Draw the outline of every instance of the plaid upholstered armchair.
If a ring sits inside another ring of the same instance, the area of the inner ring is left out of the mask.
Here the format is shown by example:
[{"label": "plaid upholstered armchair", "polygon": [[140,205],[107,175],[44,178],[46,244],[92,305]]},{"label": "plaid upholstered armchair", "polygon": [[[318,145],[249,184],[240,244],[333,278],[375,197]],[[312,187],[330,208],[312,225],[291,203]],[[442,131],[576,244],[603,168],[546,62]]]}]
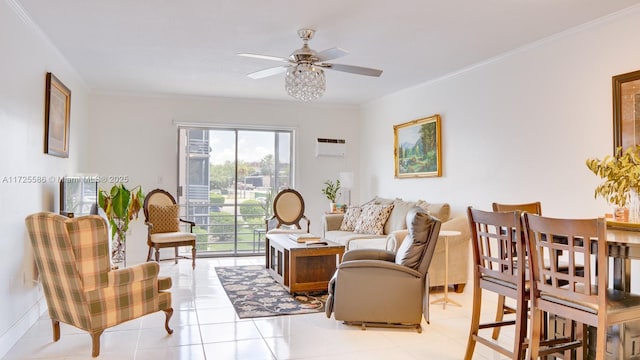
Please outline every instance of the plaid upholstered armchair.
[{"label": "plaid upholstered armchair", "polygon": [[165,328],[170,335],[173,331],[168,325],[173,312],[171,301],[171,293],[167,291],[171,286],[171,278],[158,278],[159,268],[158,263],[150,262],[117,270],[111,270],[108,246],[108,233],[106,222],[99,216],[93,215],[70,219],[53,213],[41,212],[26,217],[26,225],[34,252],[34,257],[43,287],[53,328],[53,341],[60,339],[60,322],[75,326],[90,333],[93,345],[92,356],[97,357],[100,351],[100,337],[105,329],[132,319],[161,310],[166,313]]}]

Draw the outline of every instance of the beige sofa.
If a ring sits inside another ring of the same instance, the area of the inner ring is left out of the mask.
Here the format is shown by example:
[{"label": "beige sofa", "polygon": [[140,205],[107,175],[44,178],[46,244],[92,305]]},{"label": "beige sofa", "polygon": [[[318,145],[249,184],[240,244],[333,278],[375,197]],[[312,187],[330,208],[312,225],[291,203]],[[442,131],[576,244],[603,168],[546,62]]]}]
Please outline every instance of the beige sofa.
[{"label": "beige sofa", "polygon": [[[462,235],[449,237],[449,270],[448,285],[454,285],[457,292],[462,292],[467,281],[468,271],[470,264],[469,247],[470,231],[468,221],[466,216],[450,218],[450,207],[448,203],[431,204],[425,201],[405,201],[401,199],[389,199],[377,197],[361,206],[372,204],[393,206],[384,226],[382,234],[360,233],[353,231],[340,230],[345,214],[324,214],[323,219],[323,235],[325,239],[345,245],[347,250],[358,249],[384,249],[396,252],[407,233],[406,217],[408,210],[414,206],[419,206],[425,209],[432,215],[442,221],[441,230],[452,230],[459,231]],[[430,286],[443,286],[445,282],[444,276],[445,270],[445,243],[440,236],[429,270]]]}]

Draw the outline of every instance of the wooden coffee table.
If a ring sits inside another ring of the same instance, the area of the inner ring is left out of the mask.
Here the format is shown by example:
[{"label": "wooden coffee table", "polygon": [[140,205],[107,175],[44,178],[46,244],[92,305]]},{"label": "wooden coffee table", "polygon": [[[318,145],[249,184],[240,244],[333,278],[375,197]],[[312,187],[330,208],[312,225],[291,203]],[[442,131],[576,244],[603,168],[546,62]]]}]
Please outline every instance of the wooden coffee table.
[{"label": "wooden coffee table", "polygon": [[328,287],[328,283],[341,260],[345,250],[343,245],[327,241],[328,245],[311,246],[291,240],[287,234],[267,234],[265,239],[266,245],[266,268],[272,277],[286,288],[291,294],[303,292],[326,291]]}]

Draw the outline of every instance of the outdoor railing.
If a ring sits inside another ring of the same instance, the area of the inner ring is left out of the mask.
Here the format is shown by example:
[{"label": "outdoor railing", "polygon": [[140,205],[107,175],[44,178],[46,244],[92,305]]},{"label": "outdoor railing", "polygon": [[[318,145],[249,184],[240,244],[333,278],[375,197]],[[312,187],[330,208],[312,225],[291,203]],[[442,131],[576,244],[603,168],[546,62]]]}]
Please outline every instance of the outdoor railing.
[{"label": "outdoor railing", "polygon": [[[228,204],[207,204],[199,203],[191,206],[187,206],[184,213],[193,215],[184,216],[197,224],[194,228],[197,250],[199,255],[220,255],[239,254],[243,255],[264,254],[265,217],[263,208],[261,204],[237,204],[237,216],[234,212],[234,205]],[[208,206],[209,212],[204,214],[203,212]]]}]

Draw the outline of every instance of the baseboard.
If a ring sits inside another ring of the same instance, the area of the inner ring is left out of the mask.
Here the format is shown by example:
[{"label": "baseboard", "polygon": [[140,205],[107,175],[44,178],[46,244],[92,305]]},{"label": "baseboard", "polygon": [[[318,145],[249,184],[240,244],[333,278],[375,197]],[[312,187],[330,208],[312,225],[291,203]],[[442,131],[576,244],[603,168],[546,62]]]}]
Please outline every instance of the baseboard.
[{"label": "baseboard", "polygon": [[25,335],[30,328],[37,322],[41,315],[47,311],[47,307],[46,300],[43,296],[25,313],[23,317],[16,322],[8,331],[0,336],[0,358],[4,357],[15,344],[19,341],[21,337]]}]

